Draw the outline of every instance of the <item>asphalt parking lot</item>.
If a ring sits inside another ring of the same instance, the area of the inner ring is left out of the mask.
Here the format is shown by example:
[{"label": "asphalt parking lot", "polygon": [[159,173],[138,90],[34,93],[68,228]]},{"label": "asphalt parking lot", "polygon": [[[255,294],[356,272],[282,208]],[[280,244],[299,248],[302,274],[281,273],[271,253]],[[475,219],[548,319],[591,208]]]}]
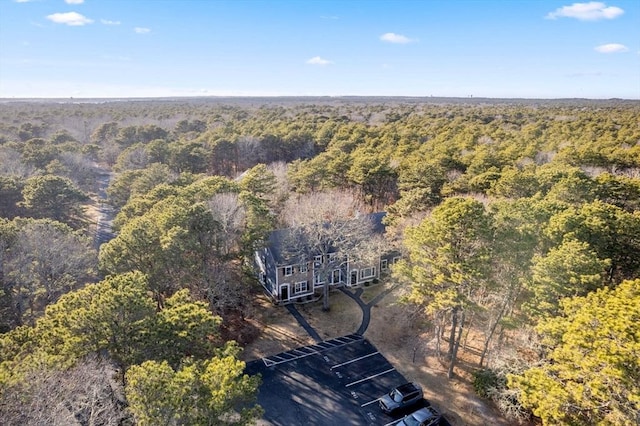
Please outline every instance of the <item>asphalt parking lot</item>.
[{"label": "asphalt parking lot", "polygon": [[[272,356],[249,362],[246,368],[248,374],[262,374],[262,384],[259,390],[258,401],[265,411],[260,425],[279,425],[283,426],[300,425],[391,425],[408,413],[403,411],[392,416],[382,413],[377,400],[390,389],[407,381],[372,344],[360,335],[354,334],[317,343]],[[410,408],[408,412],[418,409],[419,405]],[[449,425],[443,418],[442,425]]]}]

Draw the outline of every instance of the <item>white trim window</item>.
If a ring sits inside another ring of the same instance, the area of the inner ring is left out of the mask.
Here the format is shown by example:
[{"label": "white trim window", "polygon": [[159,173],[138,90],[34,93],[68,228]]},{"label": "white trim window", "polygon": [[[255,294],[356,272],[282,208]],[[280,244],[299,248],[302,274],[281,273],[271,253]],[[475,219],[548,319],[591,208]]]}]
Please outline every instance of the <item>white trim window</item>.
[{"label": "white trim window", "polygon": [[331,274],[331,278],[330,283],[333,284],[337,284],[341,282],[342,280],[342,274],[340,269],[334,269]]},{"label": "white trim window", "polygon": [[302,273],[307,273],[308,271],[308,265],[307,263],[303,263],[299,265],[299,272]]},{"label": "white trim window", "polygon": [[296,282],[294,285],[294,294],[297,294],[304,293],[308,292],[308,281],[304,281],[300,282]]},{"label": "white trim window", "polygon": [[314,273],[314,286],[319,286],[323,284],[323,281],[321,279],[321,275],[316,273],[315,275]]},{"label": "white trim window", "polygon": [[337,258],[337,257],[336,253],[330,253],[328,256],[328,262],[331,263],[335,262]]},{"label": "white trim window", "polygon": [[285,266],[283,269],[284,276],[291,276],[293,273],[293,267],[291,266]]},{"label": "white trim window", "polygon": [[314,256],[314,266],[316,267],[320,267],[322,263],[322,260],[323,256],[321,255],[316,255],[318,256]]},{"label": "white trim window", "polygon": [[375,276],[375,267],[367,267],[369,268],[364,268],[360,269],[360,278],[363,279],[371,278]]},{"label": "white trim window", "polygon": [[388,268],[388,260],[386,259],[381,259],[381,262],[380,267],[382,271],[386,271]]}]

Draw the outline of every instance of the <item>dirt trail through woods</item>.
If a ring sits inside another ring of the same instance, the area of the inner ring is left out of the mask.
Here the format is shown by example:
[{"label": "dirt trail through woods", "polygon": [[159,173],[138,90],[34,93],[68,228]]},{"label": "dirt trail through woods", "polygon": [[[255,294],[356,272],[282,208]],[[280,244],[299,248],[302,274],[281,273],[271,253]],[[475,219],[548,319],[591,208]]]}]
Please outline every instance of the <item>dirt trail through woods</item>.
[{"label": "dirt trail through woods", "polygon": [[94,192],[90,197],[90,203],[85,209],[85,214],[92,223],[91,227],[93,231],[94,245],[96,249],[113,238],[112,223],[116,213],[114,208],[108,202],[107,189],[112,178],[113,174],[107,167],[94,163],[94,167],[98,173],[98,177],[95,185]]}]

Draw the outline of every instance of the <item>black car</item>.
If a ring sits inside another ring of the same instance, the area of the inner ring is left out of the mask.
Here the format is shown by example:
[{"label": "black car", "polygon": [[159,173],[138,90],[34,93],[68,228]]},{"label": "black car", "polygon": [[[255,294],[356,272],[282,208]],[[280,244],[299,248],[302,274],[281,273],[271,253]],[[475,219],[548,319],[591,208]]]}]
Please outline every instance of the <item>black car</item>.
[{"label": "black car", "polygon": [[422,400],[423,396],[422,388],[417,383],[409,382],[392,389],[390,392],[382,396],[379,400],[379,404],[383,412],[390,413],[412,405]]}]

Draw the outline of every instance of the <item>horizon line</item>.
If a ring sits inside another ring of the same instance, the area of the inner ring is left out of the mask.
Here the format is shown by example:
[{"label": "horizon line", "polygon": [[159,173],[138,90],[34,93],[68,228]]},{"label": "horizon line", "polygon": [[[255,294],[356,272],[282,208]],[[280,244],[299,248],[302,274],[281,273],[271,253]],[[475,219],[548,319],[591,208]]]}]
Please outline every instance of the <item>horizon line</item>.
[{"label": "horizon line", "polygon": [[640,101],[640,97],[636,98],[606,97],[501,97],[481,96],[467,95],[469,96],[399,95],[377,95],[372,95],[199,95],[155,96],[83,96],[77,97],[73,96],[65,97],[0,97],[0,102],[9,101],[63,101],[86,100],[103,100],[107,101],[128,100],[158,100],[181,99],[281,99],[301,98],[316,99],[364,98],[429,99],[483,100],[554,100],[552,101],[567,100],[612,101],[612,100],[627,101]]}]

